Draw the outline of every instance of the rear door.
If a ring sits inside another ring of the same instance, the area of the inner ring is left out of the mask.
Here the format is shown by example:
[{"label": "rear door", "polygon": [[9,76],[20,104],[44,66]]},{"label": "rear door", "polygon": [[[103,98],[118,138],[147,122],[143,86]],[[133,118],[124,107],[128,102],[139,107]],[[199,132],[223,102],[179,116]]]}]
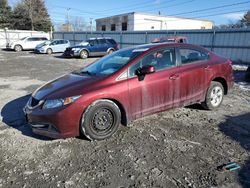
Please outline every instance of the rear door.
[{"label": "rear door", "polygon": [[107,49],[108,51],[109,46],[106,40],[107,39],[97,39],[99,44],[99,51],[100,55],[103,55],[107,54]]},{"label": "rear door", "polygon": [[180,81],[180,85],[181,89],[177,97],[181,99],[180,102],[176,101],[175,106],[183,106],[187,105],[201,101],[204,97],[208,86],[209,84],[209,79],[212,73],[210,66],[209,56],[207,52],[201,50],[201,49],[190,48],[184,47],[186,48],[179,47],[178,50],[179,60],[180,64],[180,68],[176,76],[179,77]]},{"label": "rear door", "polygon": [[[139,61],[133,64],[129,69],[128,73],[129,77],[128,81],[130,106],[130,113],[132,114],[132,118],[138,118],[149,114],[167,109],[172,107],[175,91],[180,89],[178,84],[175,83],[179,81],[171,79],[171,76],[176,73],[178,68],[176,65],[176,57],[174,48],[167,48],[152,52],[151,54],[145,56]],[[152,65],[156,68],[156,72],[151,74],[146,75],[142,81],[139,81],[137,76],[134,74],[135,70],[145,65]]]}]

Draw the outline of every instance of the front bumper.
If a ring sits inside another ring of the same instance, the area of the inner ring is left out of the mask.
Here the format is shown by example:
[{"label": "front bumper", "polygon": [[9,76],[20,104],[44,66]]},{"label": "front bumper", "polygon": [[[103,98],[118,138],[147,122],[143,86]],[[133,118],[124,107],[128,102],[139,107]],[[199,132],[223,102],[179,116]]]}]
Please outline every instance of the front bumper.
[{"label": "front bumper", "polygon": [[63,55],[63,56],[68,57],[76,57],[80,56],[79,52],[77,52],[70,50],[72,51],[65,51]]},{"label": "front bumper", "polygon": [[6,47],[6,49],[13,50],[15,48],[9,44],[7,44]]},{"label": "front bumper", "polygon": [[24,107],[24,112],[26,116],[27,121],[30,125],[34,133],[40,135],[52,138],[62,138],[75,137],[80,135],[79,128],[82,112],[82,108],[76,104],[72,103],[74,104],[68,105],[70,106],[54,109],[48,109],[44,110],[39,107],[37,107],[33,109],[31,109],[27,106]]},{"label": "front bumper", "polygon": [[34,49],[34,52],[37,53],[44,53],[42,54],[46,53],[46,51],[41,49]]}]

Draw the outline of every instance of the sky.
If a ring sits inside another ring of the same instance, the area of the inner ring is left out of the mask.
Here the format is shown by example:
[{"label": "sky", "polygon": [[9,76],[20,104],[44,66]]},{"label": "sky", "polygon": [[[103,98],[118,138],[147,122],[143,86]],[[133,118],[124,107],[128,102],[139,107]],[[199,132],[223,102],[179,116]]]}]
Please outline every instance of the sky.
[{"label": "sky", "polygon": [[[132,12],[142,12],[154,14],[158,14],[160,10],[161,15],[203,19],[209,20],[213,21],[216,25],[226,24],[234,22],[242,18],[242,17],[250,8],[250,1],[244,0],[136,0],[89,0],[45,0],[52,22],[56,25],[59,25],[66,22],[68,13],[70,20],[74,20],[79,19],[89,24],[91,19],[95,25],[94,19],[125,13]],[[14,4],[20,0],[9,0],[10,5],[16,5]]]}]

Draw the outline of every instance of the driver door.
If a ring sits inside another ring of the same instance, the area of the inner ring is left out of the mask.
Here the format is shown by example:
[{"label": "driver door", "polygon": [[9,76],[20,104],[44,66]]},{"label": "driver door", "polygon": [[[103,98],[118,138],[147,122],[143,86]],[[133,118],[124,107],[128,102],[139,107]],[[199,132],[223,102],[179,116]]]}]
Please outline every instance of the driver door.
[{"label": "driver door", "polygon": [[[173,106],[173,101],[175,98],[175,92],[180,89],[178,84],[179,80],[177,79],[173,79],[172,77],[177,71],[176,61],[175,48],[167,48],[152,52],[151,54],[145,56],[140,60],[132,65],[129,69],[129,73],[128,86],[129,90],[130,110],[133,119],[134,119],[170,108]],[[135,70],[146,65],[151,65],[155,67],[156,72],[154,73],[145,75],[144,79],[140,81],[135,74]]]}]

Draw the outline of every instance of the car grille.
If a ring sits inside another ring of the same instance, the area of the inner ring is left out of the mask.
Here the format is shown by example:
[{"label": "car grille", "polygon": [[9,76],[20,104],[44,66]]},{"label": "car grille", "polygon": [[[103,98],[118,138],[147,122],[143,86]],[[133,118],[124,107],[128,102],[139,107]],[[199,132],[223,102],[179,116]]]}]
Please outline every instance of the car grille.
[{"label": "car grille", "polygon": [[31,104],[30,102],[31,107],[37,106],[38,105],[40,101],[36,99],[33,97],[31,99]]}]

